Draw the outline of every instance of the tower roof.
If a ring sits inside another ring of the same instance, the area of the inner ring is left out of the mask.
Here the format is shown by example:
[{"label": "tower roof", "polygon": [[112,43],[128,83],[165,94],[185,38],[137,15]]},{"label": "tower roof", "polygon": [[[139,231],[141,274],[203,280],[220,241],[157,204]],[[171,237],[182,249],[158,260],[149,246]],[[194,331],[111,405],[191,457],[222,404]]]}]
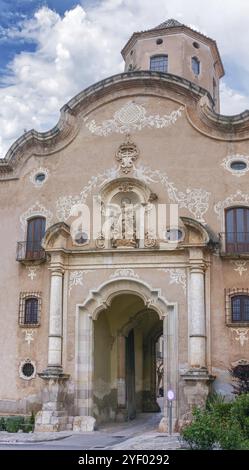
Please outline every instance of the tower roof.
[{"label": "tower roof", "polygon": [[183,26],[183,24],[178,21],[174,19],[169,19],[164,22],[160,24],[154,28],[152,29],[161,29],[175,27]]}]

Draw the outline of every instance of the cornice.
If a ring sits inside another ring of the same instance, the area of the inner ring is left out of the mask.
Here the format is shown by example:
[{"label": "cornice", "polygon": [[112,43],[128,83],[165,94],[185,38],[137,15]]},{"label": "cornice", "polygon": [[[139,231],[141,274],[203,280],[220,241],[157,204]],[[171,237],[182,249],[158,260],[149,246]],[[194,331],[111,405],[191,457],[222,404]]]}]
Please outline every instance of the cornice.
[{"label": "cornice", "polygon": [[223,116],[218,114],[212,109],[213,103],[211,95],[203,88],[185,79],[175,75],[148,71],[135,71],[115,75],[99,82],[89,87],[77,95],[62,107],[59,121],[52,129],[46,132],[28,131],[18,138],[10,148],[5,158],[0,160],[0,180],[12,179],[18,175],[18,169],[23,161],[27,159],[32,155],[47,156],[59,151],[70,143],[75,137],[80,129],[81,121],[78,116],[87,114],[90,105],[95,104],[106,96],[113,96],[114,93],[127,91],[141,89],[152,96],[160,96],[160,90],[175,93],[175,100],[186,104],[187,117],[191,125],[198,131],[212,138],[230,141],[249,139],[249,110],[235,116]]}]

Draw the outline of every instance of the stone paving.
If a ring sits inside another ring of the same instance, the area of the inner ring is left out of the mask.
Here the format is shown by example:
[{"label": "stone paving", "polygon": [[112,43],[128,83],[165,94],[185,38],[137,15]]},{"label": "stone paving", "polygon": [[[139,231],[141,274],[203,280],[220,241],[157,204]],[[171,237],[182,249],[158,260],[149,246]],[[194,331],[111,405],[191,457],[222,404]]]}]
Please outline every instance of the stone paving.
[{"label": "stone paving", "polygon": [[21,432],[15,433],[0,432],[0,446],[2,449],[4,445],[14,448],[15,446],[22,447],[22,443],[25,448],[41,448],[64,449],[94,449],[99,448],[109,450],[160,450],[181,449],[181,441],[178,433],[171,436],[164,433],[158,433],[158,426],[162,415],[158,413],[156,414],[141,414],[138,418],[133,421],[122,423],[112,423],[103,425],[96,431],[89,433],[67,431],[55,432],[43,432],[25,433]]},{"label": "stone paving", "polygon": [[47,432],[39,433],[41,432],[27,433],[20,432],[14,433],[10,433],[2,431],[0,433],[0,443],[2,444],[6,443],[10,444],[21,443],[28,443],[43,442],[57,440],[65,439],[74,433],[66,431],[56,432]]},{"label": "stone paving", "polygon": [[143,433],[142,435],[136,436],[123,442],[116,445],[108,448],[108,450],[173,450],[182,448],[178,433],[171,436],[163,433],[159,433],[153,432],[155,433]]}]

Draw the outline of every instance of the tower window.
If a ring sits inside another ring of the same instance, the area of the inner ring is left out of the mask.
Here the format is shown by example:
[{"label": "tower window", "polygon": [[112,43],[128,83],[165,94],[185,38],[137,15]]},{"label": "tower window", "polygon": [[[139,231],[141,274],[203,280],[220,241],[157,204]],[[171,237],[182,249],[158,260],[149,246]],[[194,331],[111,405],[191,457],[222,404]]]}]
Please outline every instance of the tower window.
[{"label": "tower window", "polygon": [[200,62],[197,57],[192,57],[192,69],[195,75],[199,75],[200,73]]},{"label": "tower window", "polygon": [[161,45],[163,43],[163,39],[161,38],[160,38],[156,40],[156,44],[159,45]]},{"label": "tower window", "polygon": [[168,56],[166,55],[158,55],[150,58],[150,70],[153,71],[161,72],[166,73],[168,72]]},{"label": "tower window", "polygon": [[197,49],[201,48],[200,47],[200,46],[197,42],[193,42],[193,47]]}]

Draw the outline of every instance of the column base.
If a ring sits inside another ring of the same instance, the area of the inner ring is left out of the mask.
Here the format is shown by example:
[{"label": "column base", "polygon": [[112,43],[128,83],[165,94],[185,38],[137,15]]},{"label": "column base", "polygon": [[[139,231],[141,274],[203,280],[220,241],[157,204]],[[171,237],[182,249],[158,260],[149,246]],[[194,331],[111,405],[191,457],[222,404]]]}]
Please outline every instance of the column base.
[{"label": "column base", "polygon": [[186,413],[182,417],[179,422],[179,428],[181,428],[192,421],[192,412],[194,407],[205,407],[207,398],[210,392],[211,383],[215,380],[215,376],[211,375],[205,367],[201,368],[191,368],[185,373],[181,375],[182,379],[185,381],[184,388],[184,393],[187,404],[187,409]]},{"label": "column base", "polygon": [[70,378],[68,374],[64,374],[62,368],[58,367],[49,367],[41,373],[38,374],[45,382],[42,392],[42,403],[43,401],[42,410],[36,414],[35,431],[42,432],[53,432],[67,430],[69,429],[68,418],[68,414],[65,406],[65,402],[67,394],[67,385],[66,381]]}]

